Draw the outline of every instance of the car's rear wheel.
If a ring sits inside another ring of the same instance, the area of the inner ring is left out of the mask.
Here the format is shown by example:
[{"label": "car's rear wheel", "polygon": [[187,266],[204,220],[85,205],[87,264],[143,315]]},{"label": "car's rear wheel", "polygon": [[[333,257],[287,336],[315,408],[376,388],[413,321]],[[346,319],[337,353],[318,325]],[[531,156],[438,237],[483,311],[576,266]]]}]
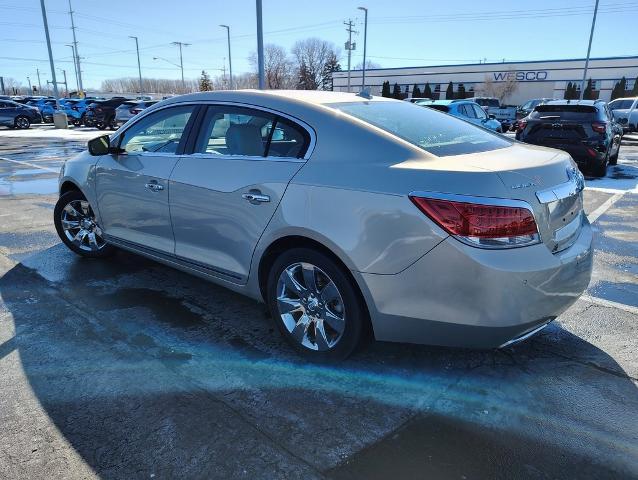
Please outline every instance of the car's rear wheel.
[{"label": "car's rear wheel", "polygon": [[71,191],[64,194],[59,198],[54,210],[54,221],[57,233],[66,246],[75,253],[83,257],[98,258],[108,256],[114,252],[114,247],[106,243],[101,229],[96,220],[93,209],[81,192],[77,191]]},{"label": "car's rear wheel", "polygon": [[609,156],[609,152],[607,152],[607,154],[602,162],[598,164],[593,165],[592,168],[592,175],[595,177],[604,177],[606,174],[607,166],[609,162],[610,157]]},{"label": "car's rear wheel", "polygon": [[81,126],[81,120],[77,118],[75,118],[72,120],[72,124],[77,127]]},{"label": "car's rear wheel", "polygon": [[609,165],[617,165],[618,158],[619,156],[619,151],[620,147],[619,145],[618,149],[614,155],[610,156],[609,161]]},{"label": "car's rear wheel", "polygon": [[293,347],[303,355],[314,360],[325,361],[342,360],[349,356],[359,344],[366,319],[366,312],[359,294],[351,279],[341,266],[330,257],[318,251],[306,248],[295,248],[281,254],[275,261],[269,273],[267,288],[267,301],[272,316],[282,334]]},{"label": "car's rear wheel", "polygon": [[96,125],[97,128],[101,130],[105,130],[108,126],[106,123],[102,122],[98,122]]},{"label": "car's rear wheel", "polygon": [[31,123],[29,119],[25,116],[17,116],[14,122],[16,128],[21,129],[26,129],[30,128]]}]

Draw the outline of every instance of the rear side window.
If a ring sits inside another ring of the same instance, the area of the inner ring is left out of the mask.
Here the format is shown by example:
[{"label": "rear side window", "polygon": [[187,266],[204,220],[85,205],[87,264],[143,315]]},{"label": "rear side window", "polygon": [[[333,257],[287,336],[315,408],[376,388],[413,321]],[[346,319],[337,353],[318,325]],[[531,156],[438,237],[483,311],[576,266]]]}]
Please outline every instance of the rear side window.
[{"label": "rear side window", "polygon": [[209,107],[203,120],[201,130],[195,146],[195,153],[204,153],[227,156],[272,157],[303,158],[309,145],[309,136],[303,128],[291,122],[272,113],[243,107],[225,106]]},{"label": "rear side window", "polygon": [[629,109],[631,108],[634,101],[630,99],[626,100],[615,100],[609,103],[609,106],[612,111],[614,110],[621,109]]},{"label": "rear side window", "polygon": [[408,102],[390,101],[375,101],[371,102],[341,103],[325,105],[331,108],[341,111],[388,132],[437,156],[448,156],[488,151],[511,146],[512,142],[497,134],[489,132],[472,124],[455,117],[443,114],[432,109],[419,107]]},{"label": "rear side window", "polygon": [[531,119],[540,120],[556,120],[584,122],[597,120],[599,113],[596,107],[587,105],[539,105],[534,110],[530,116]]}]

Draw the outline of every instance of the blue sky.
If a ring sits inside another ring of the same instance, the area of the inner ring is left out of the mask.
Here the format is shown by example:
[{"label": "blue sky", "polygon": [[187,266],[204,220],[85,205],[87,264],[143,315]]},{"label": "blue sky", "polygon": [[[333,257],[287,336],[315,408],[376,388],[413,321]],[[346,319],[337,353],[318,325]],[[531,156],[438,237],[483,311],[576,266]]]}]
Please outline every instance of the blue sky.
[{"label": "blue sky", "polygon": [[[296,40],[314,36],[330,41],[342,48],[347,35],[342,21],[352,18],[356,23],[358,48],[353,58],[354,65],[361,61],[363,42],[363,14],[356,6],[363,5],[369,7],[368,58],[385,67],[479,62],[486,57],[488,61],[515,60],[536,60],[581,57],[585,56],[594,0],[450,1],[404,0],[400,2],[368,0],[324,0],[318,1],[264,0],[264,41],[289,48]],[[133,41],[128,35],[137,35],[140,41],[143,76],[179,79],[179,70],[170,63],[152,57],[162,57],[173,63],[179,63],[178,50],[169,42],[180,41],[192,43],[184,51],[185,76],[195,78],[203,68],[213,75],[219,74],[227,55],[225,32],[217,25],[230,24],[234,72],[250,71],[248,57],[256,48],[255,21],[255,2],[251,0],[172,0],[72,0],[75,11],[79,50],[83,58],[84,86],[98,87],[102,79],[138,75]],[[40,10],[38,0],[0,0],[0,75],[17,79],[26,85],[28,75],[36,83],[36,67],[40,68],[43,81],[50,76]],[[638,44],[632,34],[638,19],[638,0],[601,0],[591,56],[638,55]],[[71,85],[75,85],[70,48],[64,45],[72,41],[67,0],[46,0],[56,68],[66,68]]]}]

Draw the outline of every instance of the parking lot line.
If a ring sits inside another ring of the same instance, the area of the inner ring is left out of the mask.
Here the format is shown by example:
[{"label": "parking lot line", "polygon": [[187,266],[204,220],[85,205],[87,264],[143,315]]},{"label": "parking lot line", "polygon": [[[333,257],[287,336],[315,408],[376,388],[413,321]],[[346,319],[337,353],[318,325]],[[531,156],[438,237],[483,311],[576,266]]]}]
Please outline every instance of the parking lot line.
[{"label": "parking lot line", "polygon": [[616,193],[588,215],[588,219],[590,223],[594,223],[597,219],[616,203],[619,199],[623,197],[624,192],[620,193]]},{"label": "parking lot line", "polygon": [[590,303],[610,308],[614,308],[638,315],[638,307],[633,306],[624,304],[617,302],[607,300],[597,297],[585,294],[584,294],[578,299]]},{"label": "parking lot line", "polygon": [[17,160],[13,160],[1,157],[0,156],[0,160],[9,162],[23,165],[48,171],[55,173],[59,173],[59,169],[55,169],[27,162]]}]

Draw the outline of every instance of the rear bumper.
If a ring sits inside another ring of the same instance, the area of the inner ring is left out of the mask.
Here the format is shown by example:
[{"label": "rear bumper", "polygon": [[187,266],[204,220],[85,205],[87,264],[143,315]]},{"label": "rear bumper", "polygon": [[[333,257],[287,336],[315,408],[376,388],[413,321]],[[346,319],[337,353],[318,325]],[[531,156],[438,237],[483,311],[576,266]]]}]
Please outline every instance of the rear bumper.
[{"label": "rear bumper", "polygon": [[571,247],[554,256],[544,244],[509,250],[483,250],[465,245],[449,237],[407,269],[396,275],[359,274],[370,312],[375,336],[377,340],[475,348],[495,348],[520,338],[551,321],[575,302],[589,284],[593,260],[591,227],[586,221],[578,238]]},{"label": "rear bumper", "polygon": [[607,150],[607,146],[603,143],[575,143],[563,144],[557,143],[529,142],[524,137],[520,139],[527,143],[566,151],[580,167],[588,167],[600,165],[604,162]]}]

